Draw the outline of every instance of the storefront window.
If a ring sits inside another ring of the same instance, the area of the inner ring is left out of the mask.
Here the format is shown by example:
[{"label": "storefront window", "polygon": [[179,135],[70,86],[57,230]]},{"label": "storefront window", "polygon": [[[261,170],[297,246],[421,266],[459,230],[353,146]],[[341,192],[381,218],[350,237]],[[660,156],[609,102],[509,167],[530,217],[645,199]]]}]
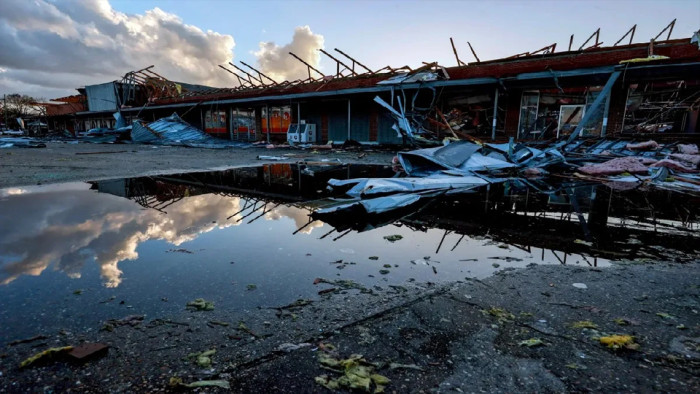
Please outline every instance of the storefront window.
[{"label": "storefront window", "polygon": [[[269,132],[274,133],[286,133],[291,122],[291,106],[282,106],[280,107],[268,107],[270,112],[269,119],[270,125]],[[266,108],[262,108],[262,117],[261,121],[262,125],[262,133],[268,133],[268,117]]]},{"label": "storefront window", "polygon": [[205,132],[211,134],[217,135],[226,134],[223,136],[228,137],[228,132],[226,128],[226,111],[212,111],[210,110],[205,112]]}]

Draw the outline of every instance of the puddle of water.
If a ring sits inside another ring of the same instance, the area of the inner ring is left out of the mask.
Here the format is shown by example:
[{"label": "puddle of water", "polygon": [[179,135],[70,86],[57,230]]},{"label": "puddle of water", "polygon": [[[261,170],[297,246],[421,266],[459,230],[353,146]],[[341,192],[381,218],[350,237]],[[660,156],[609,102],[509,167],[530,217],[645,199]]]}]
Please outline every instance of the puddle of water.
[{"label": "puddle of water", "polygon": [[[368,288],[486,277],[498,269],[526,266],[530,263],[605,266],[619,259],[659,258],[667,249],[680,250],[680,255],[696,255],[695,213],[678,204],[667,213],[656,209],[651,222],[646,207],[631,195],[617,196],[591,185],[574,191],[588,226],[585,231],[570,207],[570,196],[553,197],[499,187],[474,195],[436,201],[417,212],[401,212],[370,218],[330,217],[326,223],[309,218],[312,210],[329,202],[325,186],[329,178],[393,175],[390,167],[275,164],[227,171],[7,189],[0,190],[0,316],[0,342],[25,337],[41,332],[64,329],[86,331],[98,329],[102,321],[135,313],[147,315],[149,319],[179,313],[187,302],[199,297],[219,303],[234,304],[242,310],[287,304],[299,298],[316,298],[319,290],[331,287],[326,284],[314,285],[314,278],[350,279]],[[586,230],[597,240],[593,246],[584,241]],[[392,243],[384,237],[399,235],[403,238]]]}]

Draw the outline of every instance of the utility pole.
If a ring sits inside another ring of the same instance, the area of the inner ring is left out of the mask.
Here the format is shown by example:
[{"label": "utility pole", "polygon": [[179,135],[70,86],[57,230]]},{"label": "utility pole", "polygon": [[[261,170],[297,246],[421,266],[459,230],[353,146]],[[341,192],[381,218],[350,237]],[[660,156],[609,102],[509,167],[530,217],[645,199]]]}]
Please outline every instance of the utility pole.
[{"label": "utility pole", "polygon": [[7,109],[6,98],[6,94],[4,94],[3,97],[3,109],[5,125],[5,128],[9,130],[8,126],[9,127],[7,119]]}]

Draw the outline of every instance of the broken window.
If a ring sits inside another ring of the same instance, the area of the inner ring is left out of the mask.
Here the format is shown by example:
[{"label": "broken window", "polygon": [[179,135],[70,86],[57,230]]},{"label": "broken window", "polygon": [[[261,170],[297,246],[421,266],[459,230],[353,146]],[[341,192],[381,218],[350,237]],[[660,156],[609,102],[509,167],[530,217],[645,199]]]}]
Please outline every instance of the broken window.
[{"label": "broken window", "polygon": [[[557,138],[569,135],[575,130],[600,92],[602,87],[577,87],[560,90],[556,89],[523,92],[520,109],[520,122],[518,130],[518,138],[522,140],[535,139],[546,139]],[[603,122],[603,111],[599,111],[590,119],[582,131],[580,136],[599,136],[602,130]]]},{"label": "broken window", "polygon": [[539,96],[538,90],[533,92],[527,91],[522,94],[520,110],[520,123],[518,128],[519,132],[519,139],[530,139],[534,137],[532,134],[537,134],[542,133],[536,130],[536,125],[538,116]]},{"label": "broken window", "polygon": [[628,95],[623,128],[623,133],[675,133],[698,132],[698,116],[700,108],[700,86],[696,83],[689,84],[685,81],[672,81],[670,82],[650,82],[630,85]]},{"label": "broken window", "polygon": [[232,138],[235,140],[241,140],[248,141],[255,140],[256,136],[256,132],[255,111],[252,109],[242,109],[236,108],[232,110],[231,120],[232,134]]},{"label": "broken window", "polygon": [[226,124],[226,112],[221,110],[214,111],[208,110],[205,115],[205,132],[211,134],[215,136],[228,137],[227,133]]}]

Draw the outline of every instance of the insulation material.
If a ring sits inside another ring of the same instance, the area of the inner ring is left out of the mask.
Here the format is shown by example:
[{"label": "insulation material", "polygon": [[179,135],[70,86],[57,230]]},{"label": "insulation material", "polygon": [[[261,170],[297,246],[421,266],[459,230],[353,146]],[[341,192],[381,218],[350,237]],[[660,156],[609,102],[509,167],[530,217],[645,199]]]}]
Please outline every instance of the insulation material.
[{"label": "insulation material", "polygon": [[669,156],[670,159],[676,160],[682,162],[687,163],[697,168],[700,164],[700,155],[696,154],[690,154],[674,153]]},{"label": "insulation material", "polygon": [[687,167],[680,162],[668,159],[664,159],[657,162],[651,165],[650,167],[665,167],[673,170],[679,172],[687,173],[692,172],[697,172],[697,170],[691,167]]},{"label": "insulation material", "polygon": [[653,140],[649,140],[649,141],[637,143],[630,143],[626,145],[626,149],[631,150],[655,150],[659,148],[659,144]]},{"label": "insulation material", "polygon": [[634,157],[625,157],[623,158],[618,158],[602,163],[579,167],[578,171],[585,174],[592,175],[616,175],[625,173],[636,174],[648,174],[648,168],[642,164],[638,158]]},{"label": "insulation material", "polygon": [[697,145],[695,144],[679,144],[677,145],[678,153],[682,154],[693,155],[697,155],[700,153]]}]

